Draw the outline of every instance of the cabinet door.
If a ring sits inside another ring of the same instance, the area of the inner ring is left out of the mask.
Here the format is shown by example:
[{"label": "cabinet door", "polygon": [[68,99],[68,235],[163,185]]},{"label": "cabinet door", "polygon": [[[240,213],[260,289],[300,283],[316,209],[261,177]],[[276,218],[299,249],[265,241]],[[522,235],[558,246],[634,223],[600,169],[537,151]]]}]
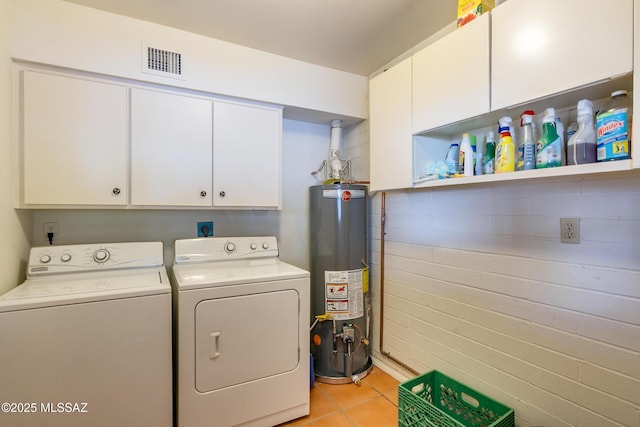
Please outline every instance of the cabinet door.
[{"label": "cabinet door", "polygon": [[633,0],[616,0],[605,4],[591,0],[539,0],[534,3],[526,0],[509,0],[492,11],[492,109],[500,109],[568,90],[632,71],[633,27]]},{"label": "cabinet door", "polygon": [[211,206],[212,168],[212,101],[180,94],[133,88],[131,92],[131,205],[168,206]]},{"label": "cabinet door", "polygon": [[370,106],[370,180],[371,190],[379,190],[403,188],[411,187],[412,175],[412,143],[411,120],[411,58],[407,58],[383,73],[371,79],[369,88]]},{"label": "cabinet door", "polygon": [[219,206],[280,208],[282,124],[282,109],[253,104],[236,103],[216,100],[214,104],[213,169],[213,206]]},{"label": "cabinet door", "polygon": [[487,113],[490,108],[490,13],[485,13],[471,22],[431,44],[413,56],[413,134]]},{"label": "cabinet door", "polygon": [[70,75],[66,76],[28,70],[21,72],[22,84],[22,179],[23,204],[28,205],[127,205],[127,92],[124,86],[93,81]]}]

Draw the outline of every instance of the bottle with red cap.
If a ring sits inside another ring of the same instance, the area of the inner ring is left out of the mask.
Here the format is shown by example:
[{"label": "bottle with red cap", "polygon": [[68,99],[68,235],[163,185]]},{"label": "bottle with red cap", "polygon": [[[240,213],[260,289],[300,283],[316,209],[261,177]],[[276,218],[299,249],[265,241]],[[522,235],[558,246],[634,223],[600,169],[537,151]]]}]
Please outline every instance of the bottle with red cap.
[{"label": "bottle with red cap", "polygon": [[531,170],[536,168],[536,138],[534,130],[533,119],[535,114],[533,110],[524,111],[521,116],[522,140],[521,144],[522,150],[522,170]]}]

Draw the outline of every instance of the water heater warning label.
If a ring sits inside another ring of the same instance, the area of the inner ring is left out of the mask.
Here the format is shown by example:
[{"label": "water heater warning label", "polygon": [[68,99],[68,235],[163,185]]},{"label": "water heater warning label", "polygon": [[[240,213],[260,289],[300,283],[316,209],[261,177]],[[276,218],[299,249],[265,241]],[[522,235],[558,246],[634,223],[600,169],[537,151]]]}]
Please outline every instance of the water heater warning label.
[{"label": "water heater warning label", "polygon": [[333,319],[340,320],[344,320],[358,318],[364,315],[363,274],[363,269],[358,270],[338,271],[325,271],[326,313],[332,315]]}]

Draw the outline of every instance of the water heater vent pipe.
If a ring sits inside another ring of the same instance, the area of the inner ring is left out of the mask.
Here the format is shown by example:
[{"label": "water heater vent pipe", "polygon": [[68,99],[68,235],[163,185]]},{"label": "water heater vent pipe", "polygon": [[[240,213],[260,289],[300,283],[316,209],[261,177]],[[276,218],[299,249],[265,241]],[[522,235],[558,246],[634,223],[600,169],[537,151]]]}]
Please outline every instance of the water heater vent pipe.
[{"label": "water heater vent pipe", "polygon": [[331,169],[331,173],[330,177],[336,179],[340,179],[342,172],[342,162],[339,157],[340,153],[340,144],[342,129],[342,120],[336,119],[331,121],[331,135],[329,151],[329,161]]}]

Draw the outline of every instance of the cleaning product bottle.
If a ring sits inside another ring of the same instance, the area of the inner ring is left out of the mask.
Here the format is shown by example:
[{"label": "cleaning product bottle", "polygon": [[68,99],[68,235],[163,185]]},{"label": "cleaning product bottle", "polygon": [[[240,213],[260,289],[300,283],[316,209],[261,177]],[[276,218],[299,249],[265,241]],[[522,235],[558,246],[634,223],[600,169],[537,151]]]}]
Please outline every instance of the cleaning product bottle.
[{"label": "cleaning product bottle", "polygon": [[597,139],[597,161],[619,160],[631,158],[630,147],[631,149],[632,109],[632,104],[629,98],[626,90],[618,90],[611,93],[611,99],[602,111],[598,114],[596,119]]},{"label": "cleaning product bottle", "polygon": [[506,116],[499,119],[499,141],[496,148],[495,159],[495,173],[513,172],[515,168],[515,149],[510,130],[510,125],[512,121],[511,117]]},{"label": "cleaning product bottle", "polygon": [[555,117],[555,108],[547,108],[544,112],[542,134],[536,145],[536,168],[544,168],[560,166],[562,165],[562,154],[563,150],[562,141],[557,132]]},{"label": "cleaning product bottle", "polygon": [[476,142],[477,144],[477,139],[476,135],[470,134],[469,135],[469,139],[472,150],[473,156],[473,167],[474,175],[476,170],[477,149]]},{"label": "cleaning product bottle", "polygon": [[578,130],[568,139],[567,154],[567,165],[573,165],[591,163],[596,162],[596,133],[593,114],[593,103],[589,100],[585,99],[579,101],[577,105],[578,123]]},{"label": "cleaning product bottle", "polygon": [[556,131],[560,137],[562,149],[561,158],[561,165],[566,165],[566,143],[564,126],[562,120],[559,116],[556,115],[555,120],[556,127]]},{"label": "cleaning product bottle", "polygon": [[571,122],[567,128],[567,143],[571,138],[577,131],[579,127],[577,121],[573,121],[575,122]]},{"label": "cleaning product bottle", "polygon": [[521,114],[522,138],[521,142],[522,152],[522,168],[519,170],[531,170],[536,168],[536,142],[534,134],[533,119],[535,113],[531,110],[527,110]]},{"label": "cleaning product bottle", "polygon": [[449,148],[445,161],[448,167],[448,171],[451,175],[459,173],[460,168],[459,161],[460,152],[459,151],[459,143],[452,143]]},{"label": "cleaning product bottle", "polygon": [[489,131],[486,136],[485,151],[482,162],[483,166],[483,174],[493,174],[495,170],[495,139],[493,131]]},{"label": "cleaning product bottle", "polygon": [[468,133],[464,133],[462,136],[462,140],[460,148],[461,158],[460,165],[461,169],[461,173],[463,172],[465,176],[473,176],[473,153]]},{"label": "cleaning product bottle", "polygon": [[[534,116],[535,112],[532,110],[525,110],[520,116],[520,133],[517,139],[516,152],[516,164],[515,168],[517,171],[524,170],[524,127],[523,118],[525,115]],[[512,139],[514,136],[512,133]]]},{"label": "cleaning product bottle", "polygon": [[474,167],[474,174],[477,175],[482,175],[483,163],[483,148],[481,143],[476,144]]}]

